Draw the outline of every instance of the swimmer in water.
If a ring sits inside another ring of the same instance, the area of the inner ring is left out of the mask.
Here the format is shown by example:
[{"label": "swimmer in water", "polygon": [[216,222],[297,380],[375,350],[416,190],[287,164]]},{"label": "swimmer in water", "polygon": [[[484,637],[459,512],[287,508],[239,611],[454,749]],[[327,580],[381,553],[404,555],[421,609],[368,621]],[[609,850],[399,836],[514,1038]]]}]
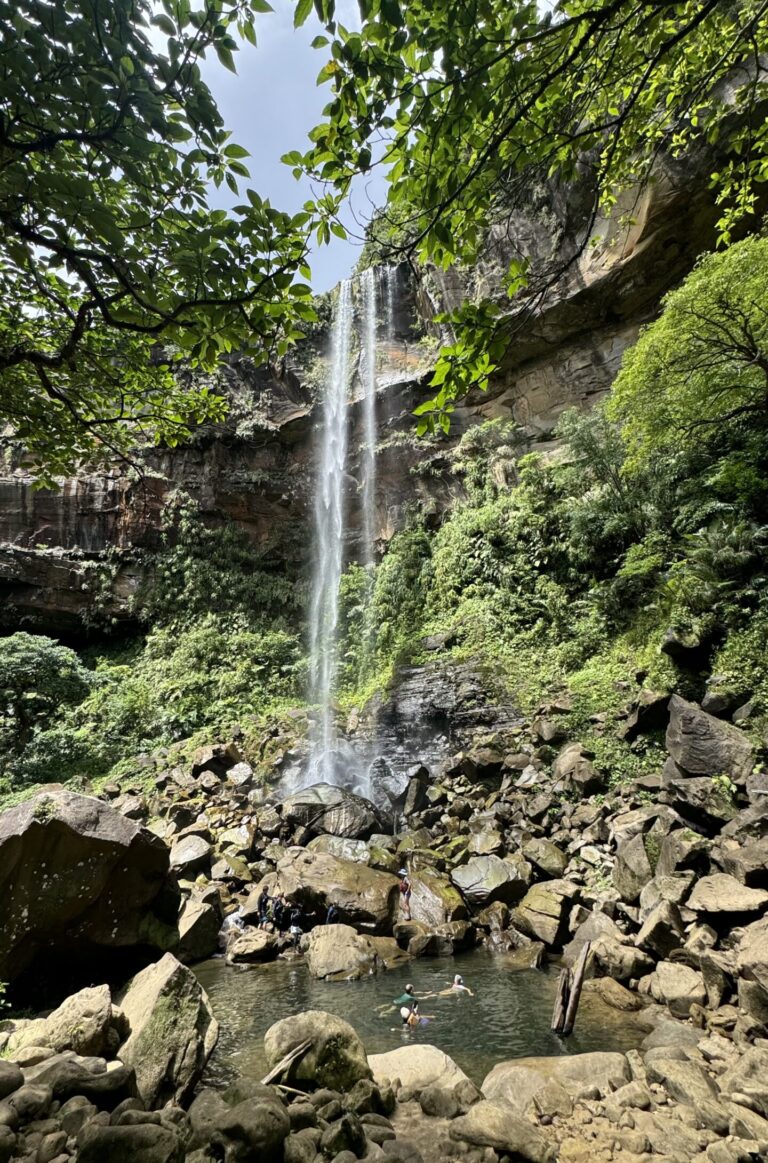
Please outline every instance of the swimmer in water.
[{"label": "swimmer in water", "polygon": [[441,991],[440,996],[449,996],[464,993],[472,997],[475,995],[464,983],[463,978],[460,974],[456,974],[452,983],[445,990]]}]

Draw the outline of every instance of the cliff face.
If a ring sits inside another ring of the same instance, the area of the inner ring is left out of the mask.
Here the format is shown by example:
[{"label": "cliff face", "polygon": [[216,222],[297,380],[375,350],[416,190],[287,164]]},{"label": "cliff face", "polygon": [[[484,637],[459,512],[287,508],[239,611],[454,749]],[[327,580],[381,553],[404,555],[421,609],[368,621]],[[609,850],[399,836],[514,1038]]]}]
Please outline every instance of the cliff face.
[{"label": "cliff face", "polygon": [[[452,470],[452,453],[462,434],[481,421],[499,416],[519,422],[533,447],[548,440],[562,410],[572,405],[587,406],[610,386],[623,352],[657,310],[661,296],[690,269],[698,253],[712,246],[716,215],[707,192],[703,164],[662,170],[656,183],[634,204],[620,207],[630,223],[591,221],[587,212],[588,188],[557,194],[532,191],[529,211],[514,213],[492,232],[484,259],[471,272],[421,272],[418,284],[402,271],[392,334],[380,348],[377,522],[379,539],[385,542],[402,525],[407,509],[416,502],[439,518],[461,491],[461,481]],[[327,334],[318,334],[300,346],[281,369],[260,369],[234,358],[221,372],[233,408],[225,426],[200,431],[187,447],[142,453],[140,473],[119,466],[65,480],[58,492],[36,491],[30,466],[8,460],[0,472],[0,616],[6,628],[38,628],[53,633],[78,634],[96,605],[119,623],[132,621],[131,602],[146,572],[146,553],[161,543],[163,514],[174,491],[182,490],[196,500],[207,522],[235,521],[255,544],[268,551],[272,565],[296,573],[307,563],[312,497],[313,444],[319,420],[318,389],[327,366]],[[432,443],[415,440],[411,412],[423,397],[436,340],[418,341],[438,305],[455,306],[466,293],[493,293],[512,255],[532,255],[532,285],[512,322],[509,350],[487,394],[470,395],[457,409],[450,437]],[[358,454],[362,445],[361,388],[356,376],[351,414],[349,500],[352,556],[357,528]],[[101,566],[108,553],[109,573]]]}]

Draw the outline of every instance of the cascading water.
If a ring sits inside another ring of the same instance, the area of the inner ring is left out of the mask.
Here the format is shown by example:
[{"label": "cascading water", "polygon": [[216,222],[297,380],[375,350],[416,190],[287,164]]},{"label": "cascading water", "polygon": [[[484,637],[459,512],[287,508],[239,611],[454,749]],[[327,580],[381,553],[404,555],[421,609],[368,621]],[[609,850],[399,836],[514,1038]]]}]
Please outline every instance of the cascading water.
[{"label": "cascading water", "polygon": [[340,286],[333,327],[331,380],[324,400],[322,439],[318,470],[314,516],[316,555],[310,618],[310,699],[318,710],[311,737],[312,750],[309,773],[312,781],[336,782],[335,730],[332,701],[337,670],[339,588],[342,570],[344,541],[344,479],[348,437],[348,389],[353,318],[352,283],[345,279]]},{"label": "cascading water", "polygon": [[373,630],[371,602],[374,581],[376,517],[375,510],[377,422],[376,415],[377,359],[378,348],[377,337],[378,324],[377,307],[377,271],[369,267],[362,276],[363,319],[363,428],[364,444],[361,460],[362,490],[361,555],[362,563],[366,571],[366,615],[364,629],[364,666],[369,662],[373,645]]}]

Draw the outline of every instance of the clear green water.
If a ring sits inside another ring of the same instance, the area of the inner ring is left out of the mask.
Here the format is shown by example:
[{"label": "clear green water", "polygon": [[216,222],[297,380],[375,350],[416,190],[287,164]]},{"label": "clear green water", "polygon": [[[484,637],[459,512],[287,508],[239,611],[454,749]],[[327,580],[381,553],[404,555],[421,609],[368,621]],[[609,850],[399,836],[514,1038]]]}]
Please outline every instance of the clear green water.
[{"label": "clear green water", "polygon": [[[268,1071],[263,1052],[263,1035],[276,1020],[304,1010],[326,1010],[351,1022],[370,1053],[384,1052],[416,1041],[437,1045],[454,1059],[478,1085],[496,1062],[516,1057],[602,1050],[625,1050],[637,1045],[643,1034],[633,1016],[620,1013],[584,995],[574,1033],[564,1044],[549,1031],[557,980],[557,971],[510,970],[503,957],[477,951],[454,958],[421,959],[401,968],[356,982],[323,982],[312,979],[301,961],[244,968],[226,966],[222,959],[212,959],[195,968],[221,1026],[220,1039],[206,1077],[209,1085],[223,1085],[236,1073],[260,1078]],[[444,988],[459,971],[476,996],[437,997],[421,1004],[422,1013],[436,1015],[429,1025],[404,1033],[396,1007],[384,1015],[379,1010],[399,995],[410,981],[419,995]]]}]

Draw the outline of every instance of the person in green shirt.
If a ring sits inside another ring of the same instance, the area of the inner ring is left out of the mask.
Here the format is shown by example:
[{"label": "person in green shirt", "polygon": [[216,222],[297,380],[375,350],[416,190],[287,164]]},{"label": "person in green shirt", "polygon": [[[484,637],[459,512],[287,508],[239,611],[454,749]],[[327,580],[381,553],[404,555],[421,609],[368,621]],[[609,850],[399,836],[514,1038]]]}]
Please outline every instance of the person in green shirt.
[{"label": "person in green shirt", "polygon": [[392,1004],[396,1006],[409,1006],[417,1000],[414,993],[414,987],[411,983],[405,985],[405,991],[398,998],[394,999]]}]

